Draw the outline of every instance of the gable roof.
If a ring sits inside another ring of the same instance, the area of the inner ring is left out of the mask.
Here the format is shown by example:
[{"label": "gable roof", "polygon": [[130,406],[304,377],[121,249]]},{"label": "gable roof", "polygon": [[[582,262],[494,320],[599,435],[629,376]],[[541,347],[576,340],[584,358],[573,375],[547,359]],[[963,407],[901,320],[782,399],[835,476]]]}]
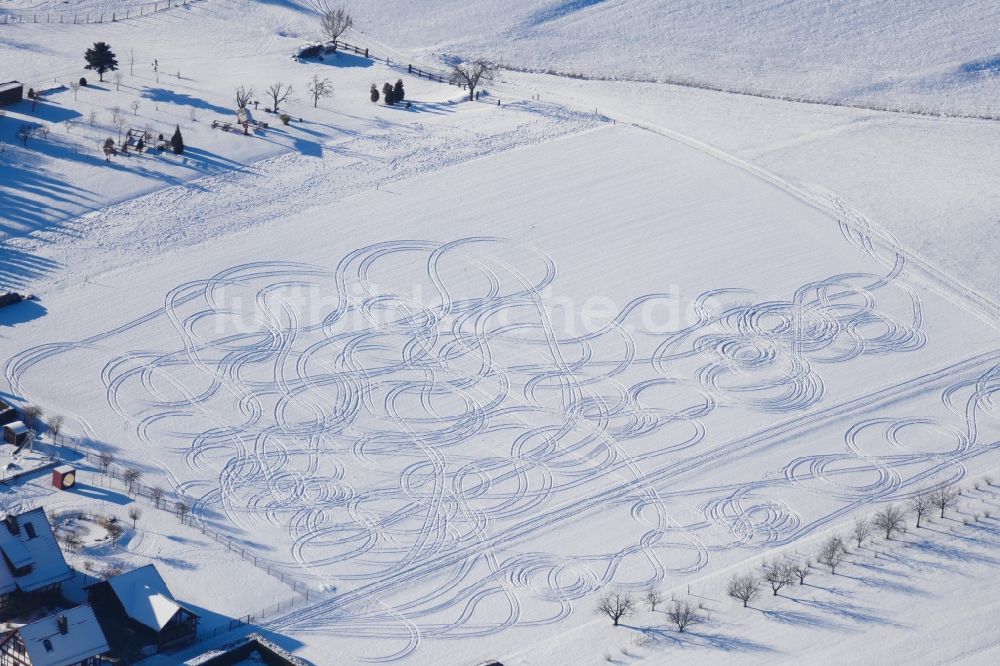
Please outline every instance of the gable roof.
[{"label": "gable roof", "polygon": [[27,426],[21,421],[14,421],[2,426],[6,430],[10,430],[13,434],[18,435],[22,435],[28,432]]},{"label": "gable roof", "polygon": [[130,618],[158,632],[162,630],[178,612],[183,607],[175,601],[167,586],[154,565],[150,564],[110,578],[106,582],[108,583]]},{"label": "gable roof", "polygon": [[[39,508],[17,515],[8,515],[5,521],[0,522],[0,548],[4,561],[0,566],[0,593],[12,592],[16,589],[26,592],[31,592],[72,578],[73,574],[66,562],[43,509]],[[11,568],[20,569],[30,566],[30,570],[18,576]]]},{"label": "gable roof", "polygon": [[[105,637],[90,605],[85,604],[23,626],[17,631],[20,635],[33,666],[66,666],[106,652],[110,650]],[[61,616],[66,620],[66,633],[61,633],[59,625]]]}]

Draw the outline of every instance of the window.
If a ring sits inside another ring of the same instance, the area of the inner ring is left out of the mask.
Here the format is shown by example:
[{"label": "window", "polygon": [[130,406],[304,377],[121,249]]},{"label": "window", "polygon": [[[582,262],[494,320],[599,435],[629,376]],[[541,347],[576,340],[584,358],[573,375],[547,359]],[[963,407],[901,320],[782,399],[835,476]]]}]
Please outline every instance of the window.
[{"label": "window", "polygon": [[47,652],[51,652],[53,651],[53,647],[51,642],[48,638],[43,640],[43,645],[46,651]]},{"label": "window", "polygon": [[29,522],[24,524],[24,528],[29,540],[37,537],[36,532],[32,523]]}]

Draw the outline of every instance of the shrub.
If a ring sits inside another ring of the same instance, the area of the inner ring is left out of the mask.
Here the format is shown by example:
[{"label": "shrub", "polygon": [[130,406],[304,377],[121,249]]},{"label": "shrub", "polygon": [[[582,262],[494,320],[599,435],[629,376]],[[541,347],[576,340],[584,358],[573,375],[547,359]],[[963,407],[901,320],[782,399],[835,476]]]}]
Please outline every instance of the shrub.
[{"label": "shrub", "polygon": [[286,113],[283,113],[279,115],[279,119],[281,120],[282,124],[288,126],[291,120],[291,116]]},{"label": "shrub", "polygon": [[405,98],[405,94],[403,82],[400,77],[395,84],[393,91],[393,97],[395,102],[402,102]]},{"label": "shrub", "polygon": [[86,87],[88,84],[87,80],[85,77],[81,77],[78,82],[81,87]]},{"label": "shrub", "polygon": [[371,102],[376,103],[380,100],[380,96],[379,92],[373,83],[370,90],[370,98]]}]

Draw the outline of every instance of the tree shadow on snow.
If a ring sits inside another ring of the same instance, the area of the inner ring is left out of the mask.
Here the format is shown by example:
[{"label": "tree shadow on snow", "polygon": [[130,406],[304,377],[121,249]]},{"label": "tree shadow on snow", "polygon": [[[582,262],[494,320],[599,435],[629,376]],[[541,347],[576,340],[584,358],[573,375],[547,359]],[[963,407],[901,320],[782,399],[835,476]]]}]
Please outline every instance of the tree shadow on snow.
[{"label": "tree shadow on snow", "polygon": [[193,107],[229,116],[233,115],[233,110],[213,104],[201,99],[184,93],[180,93],[164,88],[146,88],[141,92],[141,96],[156,103],[160,102]]},{"label": "tree shadow on snow", "polygon": [[749,652],[758,653],[777,652],[774,648],[762,643],[739,637],[720,634],[689,630],[682,632],[656,627],[639,627],[624,624],[620,626],[638,631],[648,638],[654,644],[662,646],[671,646],[684,649],[697,648],[704,648],[718,650],[726,652]]}]

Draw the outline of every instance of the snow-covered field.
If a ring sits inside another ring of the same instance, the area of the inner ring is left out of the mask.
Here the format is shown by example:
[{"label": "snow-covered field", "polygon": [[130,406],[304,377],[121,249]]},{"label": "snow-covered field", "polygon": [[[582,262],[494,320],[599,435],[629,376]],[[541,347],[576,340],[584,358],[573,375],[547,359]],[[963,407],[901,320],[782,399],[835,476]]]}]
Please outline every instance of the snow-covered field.
[{"label": "snow-covered field", "polygon": [[[311,599],[266,620],[265,629],[314,663],[605,663],[843,661],[867,648],[875,661],[939,662],[989,658],[996,639],[973,614],[994,605],[996,519],[969,520],[994,505],[993,487],[969,491],[957,515],[895,541],[866,544],[837,572],[745,610],[724,597],[725,580],[774,554],[812,558],[821,538],[886,504],[945,483],[977,484],[1000,464],[1000,287],[993,258],[998,247],[998,123],[807,105],[663,85],[580,80],[508,71],[480,103],[461,102],[461,92],[349,54],[303,64],[287,56],[315,30],[300,5],[207,0],[128,23],[108,25],[9,25],[0,31],[0,66],[50,93],[34,112],[25,101],[1,118],[1,284],[41,294],[41,301],[0,311],[3,396],[67,415],[70,434],[142,470],[144,479],[192,502],[193,518],[311,591]],[[782,93],[919,104],[971,113],[996,93],[995,71],[934,86],[914,81],[941,64],[990,57],[990,3],[962,3],[946,15],[917,3],[895,15],[883,3],[837,2],[802,19],[802,5],[715,6],[707,20],[685,2],[667,11],[651,3],[475,3],[458,22],[454,3],[442,0],[412,8],[393,2],[358,4],[352,42],[442,68],[455,53],[488,53],[525,66],[647,77],[654,67],[734,84],[748,78]],[[246,615],[292,591],[271,580],[218,605],[219,587],[265,572],[230,554],[232,570],[202,564],[226,548],[154,511],[148,528],[165,534],[128,540],[124,561],[162,561],[177,596],[222,614]],[[641,592],[652,585],[703,603],[707,621],[684,639],[666,628],[662,614],[643,611],[621,628],[592,613],[597,597],[609,588]],[[295,120],[253,135],[211,129],[210,120],[231,117],[232,89],[245,83],[259,92],[276,79],[293,83],[299,95],[283,106]],[[185,130],[186,154],[103,158],[96,149],[117,103],[141,126]],[[115,46],[126,76],[74,92],[59,85],[81,75],[79,52],[99,38]],[[371,105],[366,90],[403,75],[411,109]],[[939,611],[974,596],[945,632],[914,610],[915,600]],[[30,483],[8,489],[5,502],[68,506]],[[330,77],[337,92],[314,107],[304,88],[312,74]],[[54,125],[50,136],[17,146],[17,126],[39,120]],[[888,78],[895,83],[860,97],[856,87]],[[672,35],[669,49],[652,39],[654,29]],[[717,58],[696,66],[697,44]],[[917,55],[906,45],[940,36]]]}]

